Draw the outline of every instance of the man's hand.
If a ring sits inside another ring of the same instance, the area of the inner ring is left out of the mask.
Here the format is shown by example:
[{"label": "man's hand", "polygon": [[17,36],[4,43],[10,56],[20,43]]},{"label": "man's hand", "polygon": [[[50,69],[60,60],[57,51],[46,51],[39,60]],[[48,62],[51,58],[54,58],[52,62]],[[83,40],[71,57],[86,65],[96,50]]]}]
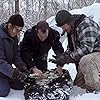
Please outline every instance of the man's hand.
[{"label": "man's hand", "polygon": [[63,71],[62,66],[57,65],[57,67],[55,71],[55,73],[57,73],[60,77],[63,73]]},{"label": "man's hand", "polygon": [[43,75],[42,71],[35,67],[33,68],[32,69],[33,74],[35,74],[40,80],[43,76]]},{"label": "man's hand", "polygon": [[56,59],[60,58],[60,55],[52,55],[52,57]]},{"label": "man's hand", "polygon": [[70,57],[70,55],[63,53],[59,58],[55,59],[49,59],[49,61],[56,64],[60,66],[62,66],[67,63],[67,64],[71,63],[75,63],[75,60],[74,59]]},{"label": "man's hand", "polygon": [[49,58],[49,62],[51,62],[55,64],[58,64],[58,59],[53,59]]},{"label": "man's hand", "polygon": [[14,68],[13,74],[12,77],[14,79],[19,80],[19,81],[24,83],[24,81],[28,78],[29,74],[30,73],[21,72],[18,68]]},{"label": "man's hand", "polygon": [[57,58],[59,59],[49,59],[49,62],[51,62],[60,66],[63,66],[65,64],[65,60],[61,58]]},{"label": "man's hand", "polygon": [[22,72],[23,72],[27,71],[27,67],[24,65],[18,65],[17,68]]}]

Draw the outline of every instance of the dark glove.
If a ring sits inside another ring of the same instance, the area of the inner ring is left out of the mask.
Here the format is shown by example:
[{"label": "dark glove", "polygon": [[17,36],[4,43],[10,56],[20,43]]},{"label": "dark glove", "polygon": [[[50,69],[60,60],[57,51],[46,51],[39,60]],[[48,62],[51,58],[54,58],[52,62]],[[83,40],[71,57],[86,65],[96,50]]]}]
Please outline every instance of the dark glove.
[{"label": "dark glove", "polygon": [[60,58],[60,55],[52,55],[52,57],[56,59]]},{"label": "dark glove", "polygon": [[[64,53],[61,57],[62,63],[63,61],[65,65],[66,62],[67,64],[71,63],[75,63],[76,62],[75,59],[74,59],[68,54]],[[60,60],[60,59],[59,58],[59,60]]]},{"label": "dark glove", "polygon": [[27,73],[22,72],[17,68],[15,68],[13,72],[13,74],[12,78],[15,79],[16,79],[24,83],[24,81],[28,78],[29,74]]},{"label": "dark glove", "polygon": [[24,65],[17,65],[17,68],[22,72],[23,72],[27,71],[27,67]]},{"label": "dark glove", "polygon": [[49,59],[49,63],[50,62],[54,63],[60,66],[63,66],[64,64],[64,63],[60,58],[58,59]]},{"label": "dark glove", "polygon": [[56,64],[60,66],[62,66],[67,63],[67,64],[71,63],[75,63],[75,60],[74,59],[69,56],[71,55],[65,54],[64,53],[57,59],[49,59],[49,61]]},{"label": "dark glove", "polygon": [[12,78],[15,79],[16,79],[23,83],[27,85],[28,84],[35,84],[35,78],[32,78],[28,75],[30,75],[30,71],[25,72],[21,72],[18,68],[15,68],[13,74]]}]

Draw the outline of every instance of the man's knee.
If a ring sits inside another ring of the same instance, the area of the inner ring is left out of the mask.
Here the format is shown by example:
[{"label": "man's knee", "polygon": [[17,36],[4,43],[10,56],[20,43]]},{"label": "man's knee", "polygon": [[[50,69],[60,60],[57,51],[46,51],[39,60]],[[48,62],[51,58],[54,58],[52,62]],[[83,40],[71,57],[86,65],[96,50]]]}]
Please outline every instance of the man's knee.
[{"label": "man's knee", "polygon": [[8,95],[10,91],[10,87],[8,83],[5,81],[4,80],[5,83],[2,82],[4,81],[0,82],[0,97],[4,97]]},{"label": "man's knee", "polygon": [[21,90],[24,89],[24,84],[17,80],[11,80],[13,79],[9,80],[10,86],[10,88],[17,90]]},{"label": "man's knee", "polygon": [[0,97],[4,97],[8,95],[10,91],[10,88],[8,80],[4,77],[0,76]]},{"label": "man's knee", "polygon": [[95,52],[95,53],[88,54],[84,56],[80,59],[79,65],[84,64],[89,64],[94,60],[100,59],[100,53],[99,52]]},{"label": "man's knee", "polygon": [[91,56],[90,55],[86,55],[84,56],[80,59],[79,65],[80,64],[86,63],[91,61]]},{"label": "man's knee", "polygon": [[90,54],[83,56],[80,60],[79,64],[79,68],[81,71],[85,71],[91,64],[93,56]]},{"label": "man's knee", "polygon": [[84,76],[85,82],[85,86],[86,84],[87,88],[91,89],[89,88],[92,87],[92,89],[96,89],[96,90],[100,89],[100,82],[99,77],[100,79],[99,75],[100,69],[100,60],[99,62],[100,56],[98,56],[98,53],[93,53],[88,55],[87,55],[81,58],[79,65],[79,69],[80,69]]},{"label": "man's knee", "polygon": [[10,88],[2,88],[4,87],[0,88],[0,97],[5,97],[9,94],[10,90]]}]

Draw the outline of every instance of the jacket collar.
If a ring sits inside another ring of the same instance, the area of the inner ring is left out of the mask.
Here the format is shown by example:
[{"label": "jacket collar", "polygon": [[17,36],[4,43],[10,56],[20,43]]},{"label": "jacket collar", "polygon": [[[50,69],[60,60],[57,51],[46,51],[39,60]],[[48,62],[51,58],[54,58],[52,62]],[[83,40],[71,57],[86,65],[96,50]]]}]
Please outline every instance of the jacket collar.
[{"label": "jacket collar", "polygon": [[11,39],[12,38],[7,31],[6,27],[7,29],[6,23],[4,23],[0,25],[0,37],[3,38],[10,38]]},{"label": "jacket collar", "polygon": [[5,28],[4,28],[6,24],[4,23],[0,25],[0,37],[3,38],[8,38],[9,37],[5,30]]}]

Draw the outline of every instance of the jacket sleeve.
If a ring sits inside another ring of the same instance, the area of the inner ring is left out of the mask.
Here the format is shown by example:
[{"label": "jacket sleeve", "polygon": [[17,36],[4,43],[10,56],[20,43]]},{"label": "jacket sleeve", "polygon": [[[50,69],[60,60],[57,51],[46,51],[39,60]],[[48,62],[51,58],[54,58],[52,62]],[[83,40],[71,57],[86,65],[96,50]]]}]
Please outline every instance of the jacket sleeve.
[{"label": "jacket sleeve", "polygon": [[0,72],[5,75],[11,78],[13,74],[14,69],[13,69],[12,65],[9,64],[6,60],[4,46],[4,44],[1,38],[0,40]]},{"label": "jacket sleeve", "polygon": [[99,36],[100,37],[98,34],[98,30],[97,27],[96,27],[92,25],[87,24],[86,23],[87,27],[84,26],[84,27],[85,28],[81,27],[79,33],[80,31],[79,36],[80,46],[77,46],[76,50],[73,51],[70,55],[71,57],[77,61],[80,61],[81,57],[87,54],[92,53],[95,47],[94,46],[96,42],[96,38]]},{"label": "jacket sleeve", "polygon": [[26,65],[22,60],[20,56],[20,52],[19,48],[18,48],[15,59],[15,65],[17,66],[21,65],[26,66]]},{"label": "jacket sleeve", "polygon": [[62,46],[62,43],[58,40],[60,40],[60,35],[56,30],[55,33],[53,34],[55,34],[53,42],[53,44],[52,48],[55,53],[55,54],[59,56],[60,55],[64,52],[64,50]]},{"label": "jacket sleeve", "polygon": [[35,66],[35,63],[33,58],[32,57],[33,51],[32,53],[32,48],[31,43],[32,45],[31,40],[31,38],[30,33],[26,31],[24,35],[24,37],[21,44],[21,56],[23,60],[27,66],[28,70],[29,69]]},{"label": "jacket sleeve", "polygon": [[20,53],[20,45],[18,45],[18,39],[17,37],[15,44],[16,48],[15,59],[15,63],[13,63],[17,66],[15,67],[20,66],[26,66],[26,65],[22,60]]}]

